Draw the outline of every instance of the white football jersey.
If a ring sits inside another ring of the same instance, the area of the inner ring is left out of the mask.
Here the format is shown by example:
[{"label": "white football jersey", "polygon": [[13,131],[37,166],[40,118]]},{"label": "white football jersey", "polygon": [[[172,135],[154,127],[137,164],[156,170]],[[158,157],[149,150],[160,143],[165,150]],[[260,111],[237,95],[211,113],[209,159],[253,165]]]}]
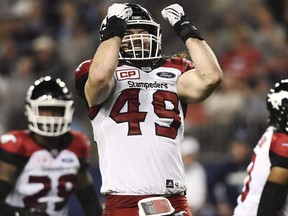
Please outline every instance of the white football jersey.
[{"label": "white football jersey", "polygon": [[[288,135],[281,133],[275,133],[273,127],[269,127],[263,135],[254,149],[254,154],[252,157],[251,163],[248,165],[247,170],[248,174],[244,181],[243,189],[241,194],[238,198],[238,204],[234,211],[234,216],[256,216],[262,192],[269,174],[270,173],[271,161],[269,157],[269,151],[272,151],[277,154],[281,147],[282,151],[281,156],[288,157],[288,149],[283,152],[283,143],[288,141]],[[280,214],[276,216],[288,216],[288,206],[286,201],[286,206],[282,210]],[[286,156],[282,154],[285,152]]]},{"label": "white football jersey", "polygon": [[1,150],[14,157],[14,159],[18,157],[22,162],[17,164],[23,164],[23,168],[15,184],[13,189],[6,198],[5,202],[12,206],[19,207],[38,207],[45,210],[49,215],[60,216],[66,215],[67,211],[67,201],[69,197],[75,190],[77,186],[76,176],[80,169],[80,159],[87,159],[89,152],[88,139],[80,133],[76,132],[72,132],[72,139],[70,144],[64,149],[54,155],[49,151],[38,145],[30,136],[28,131],[16,131],[3,135],[1,138]]},{"label": "white football jersey", "polygon": [[[90,117],[93,129],[95,141],[98,145],[100,167],[102,175],[102,182],[101,193],[129,195],[159,194],[178,193],[186,190],[186,186],[184,180],[184,170],[181,157],[180,144],[183,138],[184,126],[184,115],[185,106],[183,107],[178,97],[176,84],[180,75],[187,70],[187,65],[183,67],[183,59],[176,63],[172,60],[155,69],[151,68],[138,68],[127,65],[119,65],[114,74],[116,84],[111,96],[101,105],[90,108]],[[78,68],[78,73],[81,74],[81,68]]]}]

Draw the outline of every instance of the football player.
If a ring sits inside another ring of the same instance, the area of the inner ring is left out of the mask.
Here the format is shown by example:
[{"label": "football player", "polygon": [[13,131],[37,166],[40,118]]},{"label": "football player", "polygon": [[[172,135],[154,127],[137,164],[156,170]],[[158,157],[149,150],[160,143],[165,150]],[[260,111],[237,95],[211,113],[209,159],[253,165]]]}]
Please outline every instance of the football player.
[{"label": "football player", "polygon": [[238,204],[234,211],[234,216],[288,216],[288,203],[287,199],[288,187],[288,79],[282,80],[273,87],[267,95],[267,108],[269,112],[269,121],[270,125],[265,132],[254,149],[254,154],[251,162],[247,169],[248,175],[245,180],[242,194],[238,198]]},{"label": "football player", "polygon": [[[184,178],[184,169],[181,156],[180,144],[183,138],[184,128],[184,117],[187,104],[201,101],[208,97],[219,85],[222,80],[222,72],[214,54],[202,36],[185,14],[182,7],[177,4],[170,5],[162,11],[162,16],[167,19],[186,46],[194,62],[180,58],[172,58],[166,59],[161,56],[161,47],[162,43],[160,26],[146,9],[137,4],[123,4],[115,3],[108,8],[108,12],[100,28],[100,38],[101,42],[93,58],[80,64],[75,73],[76,83],[76,88],[87,104],[94,134],[95,140],[98,145],[102,178],[101,192],[107,196],[103,215],[108,216],[168,215],[192,215],[185,196],[186,187]],[[172,207],[167,202],[163,197],[168,199]]]},{"label": "football player", "polygon": [[67,214],[67,200],[75,192],[82,205],[87,216],[94,216],[102,214],[102,208],[93,185],[91,176],[88,169],[89,165],[88,159],[90,152],[90,146],[88,138],[82,133],[74,130],[70,130],[74,108],[72,96],[66,87],[63,81],[46,76],[39,79],[28,89],[25,108],[28,119],[28,130],[17,130],[9,132],[1,136],[0,145],[0,215],[11,216],[42,216],[47,215],[62,216]]}]

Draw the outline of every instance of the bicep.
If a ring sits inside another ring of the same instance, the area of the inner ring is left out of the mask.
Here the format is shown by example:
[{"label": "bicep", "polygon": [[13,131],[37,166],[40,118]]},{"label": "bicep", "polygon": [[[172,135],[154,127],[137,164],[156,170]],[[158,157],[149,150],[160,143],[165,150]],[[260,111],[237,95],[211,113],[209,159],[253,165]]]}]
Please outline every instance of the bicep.
[{"label": "bicep", "polygon": [[103,103],[110,95],[115,85],[115,80],[113,77],[108,84],[108,85],[101,87],[94,84],[88,79],[86,82],[84,89],[86,99],[89,105],[90,106],[97,105]]},{"label": "bicep", "polygon": [[215,90],[216,86],[214,85],[209,84],[206,80],[202,78],[196,70],[197,69],[192,69],[182,74],[179,78],[177,84],[177,89],[179,96],[183,102],[190,103],[195,103],[200,102],[204,100]]}]

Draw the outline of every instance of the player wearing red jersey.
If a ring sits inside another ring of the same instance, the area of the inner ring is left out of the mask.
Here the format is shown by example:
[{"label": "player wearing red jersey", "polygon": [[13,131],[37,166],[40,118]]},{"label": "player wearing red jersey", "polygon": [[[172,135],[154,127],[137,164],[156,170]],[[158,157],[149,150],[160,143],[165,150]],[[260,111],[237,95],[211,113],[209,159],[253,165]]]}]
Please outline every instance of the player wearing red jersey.
[{"label": "player wearing red jersey", "polygon": [[282,80],[271,89],[267,96],[267,106],[269,113],[269,121],[270,125],[259,141],[254,150],[254,154],[251,162],[247,169],[248,175],[245,180],[242,194],[238,197],[238,204],[234,211],[234,216],[288,216],[288,203],[287,199],[288,187],[288,79]]},{"label": "player wearing red jersey", "polygon": [[[177,4],[170,5],[162,11],[162,16],[169,21],[178,35],[184,42],[194,62],[180,58],[164,59],[161,55],[161,34],[160,25],[155,21],[147,10],[139,5],[126,3],[127,4],[114,4],[108,8],[108,12],[100,28],[100,44],[93,59],[84,62],[76,69],[76,87],[79,93],[85,100],[88,106],[95,139],[98,145],[102,183],[101,192],[106,195],[106,202],[103,216],[111,216],[166,215],[192,215],[185,196],[186,186],[180,147],[183,137],[185,112],[187,104],[203,101],[218,87],[222,79],[222,72],[214,54],[197,29],[185,15],[182,7]],[[163,198],[167,198],[173,206],[169,206]],[[158,206],[164,207],[159,211]],[[140,208],[136,207],[138,202]]]},{"label": "player wearing red jersey", "polygon": [[28,119],[28,126],[29,130],[19,130],[11,131],[1,136],[0,143],[0,207],[1,215],[10,216],[43,216],[47,215],[62,216],[67,214],[67,199],[75,192],[81,203],[87,216],[94,216],[102,214],[102,209],[92,183],[92,179],[88,170],[89,164],[88,159],[90,151],[90,145],[87,137],[81,132],[70,130],[74,108],[73,103],[72,96],[66,87],[64,82],[59,79],[55,80],[48,76],[39,79],[30,87],[27,93],[26,104],[26,111]]}]

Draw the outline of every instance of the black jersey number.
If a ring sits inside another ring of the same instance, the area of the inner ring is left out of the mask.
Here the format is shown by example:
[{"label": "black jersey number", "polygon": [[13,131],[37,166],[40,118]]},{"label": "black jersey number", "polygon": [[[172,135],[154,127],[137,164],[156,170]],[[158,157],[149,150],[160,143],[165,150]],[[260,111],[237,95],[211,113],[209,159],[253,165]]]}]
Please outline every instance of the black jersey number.
[{"label": "black jersey number", "polygon": [[[128,135],[142,135],[140,123],[145,121],[148,112],[140,111],[139,109],[140,105],[139,98],[140,89],[125,89],[120,95],[116,101],[111,111],[110,116],[116,123],[128,123]],[[171,119],[171,123],[170,126],[162,126],[156,122],[154,123],[156,135],[170,138],[175,139],[177,135],[178,130],[181,124],[181,119],[179,115],[179,111],[178,106],[179,101],[178,97],[175,93],[166,91],[158,90],[153,95],[152,107],[156,115],[160,118]],[[167,108],[167,104],[172,104],[171,108]],[[124,110],[124,105],[126,107]]]}]

